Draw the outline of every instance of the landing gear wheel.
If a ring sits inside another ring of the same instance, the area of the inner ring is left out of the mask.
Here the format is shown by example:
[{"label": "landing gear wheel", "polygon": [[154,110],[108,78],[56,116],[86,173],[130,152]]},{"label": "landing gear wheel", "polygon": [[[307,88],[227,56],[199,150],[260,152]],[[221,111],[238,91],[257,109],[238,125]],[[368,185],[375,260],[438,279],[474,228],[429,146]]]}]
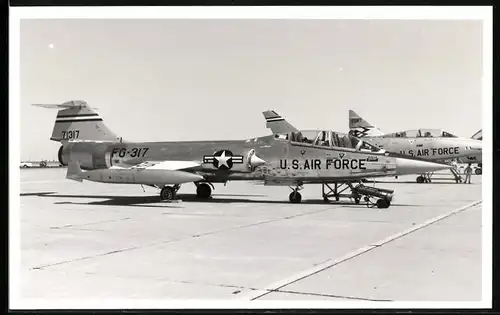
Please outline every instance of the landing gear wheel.
[{"label": "landing gear wheel", "polygon": [[418,176],[416,179],[417,183],[423,183],[424,181],[424,177],[422,176]]},{"label": "landing gear wheel", "polygon": [[293,191],[295,192],[291,192],[289,196],[289,199],[291,203],[300,203],[301,201],[301,194],[299,192]]},{"label": "landing gear wheel", "polygon": [[360,202],[360,197],[356,197],[354,198],[355,204],[359,204]]},{"label": "landing gear wheel", "polygon": [[174,188],[169,186],[167,186],[161,189],[160,196],[161,200],[174,200],[176,197],[176,192]]},{"label": "landing gear wheel", "polygon": [[475,171],[476,176],[477,175],[481,175],[482,173],[482,169],[480,168],[476,168]]},{"label": "landing gear wheel", "polygon": [[203,198],[205,199],[210,197],[211,195],[212,190],[210,186],[211,185],[205,184],[207,183],[201,183],[203,184],[199,184],[197,188],[197,195],[199,198]]},{"label": "landing gear wheel", "polygon": [[390,202],[385,199],[378,199],[376,203],[376,206],[379,208],[388,208],[390,206]]}]

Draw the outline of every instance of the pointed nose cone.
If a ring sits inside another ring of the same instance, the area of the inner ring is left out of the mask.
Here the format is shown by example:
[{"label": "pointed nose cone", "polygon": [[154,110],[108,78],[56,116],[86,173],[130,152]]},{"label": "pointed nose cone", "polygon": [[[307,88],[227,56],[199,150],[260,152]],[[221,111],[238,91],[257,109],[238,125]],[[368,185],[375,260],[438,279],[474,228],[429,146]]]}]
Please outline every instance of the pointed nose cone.
[{"label": "pointed nose cone", "polygon": [[447,169],[451,169],[453,167],[448,165],[431,162],[426,161],[409,159],[405,158],[396,158],[396,175],[415,174],[422,174],[424,173]]},{"label": "pointed nose cone", "polygon": [[250,163],[249,163],[251,167],[256,167],[261,165],[265,165],[263,164],[267,163],[256,155],[252,155],[250,158]]}]

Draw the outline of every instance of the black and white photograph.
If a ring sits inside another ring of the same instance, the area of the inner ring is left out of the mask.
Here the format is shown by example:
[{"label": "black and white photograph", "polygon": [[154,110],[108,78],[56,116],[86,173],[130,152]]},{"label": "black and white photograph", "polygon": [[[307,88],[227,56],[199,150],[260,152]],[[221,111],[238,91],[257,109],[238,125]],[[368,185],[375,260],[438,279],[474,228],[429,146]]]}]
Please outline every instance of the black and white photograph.
[{"label": "black and white photograph", "polygon": [[182,308],[323,307],[348,308],[491,307],[492,127],[492,7],[384,7],[272,7],[209,8],[197,7],[52,7],[17,7],[10,11],[10,98],[11,144],[10,267],[11,302],[21,308]]}]

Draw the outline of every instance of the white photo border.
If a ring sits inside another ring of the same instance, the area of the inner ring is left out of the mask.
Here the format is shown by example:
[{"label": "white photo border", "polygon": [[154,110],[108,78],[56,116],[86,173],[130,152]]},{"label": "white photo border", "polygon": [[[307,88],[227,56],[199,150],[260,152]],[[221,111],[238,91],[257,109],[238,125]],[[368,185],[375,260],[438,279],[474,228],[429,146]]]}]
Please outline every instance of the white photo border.
[{"label": "white photo border", "polygon": [[[377,308],[492,308],[492,195],[492,116],[493,20],[493,11],[491,6],[377,6],[323,6],[241,7],[237,6],[187,7],[10,7],[9,12],[9,157],[9,281],[10,286],[9,295],[9,309],[170,309],[213,308],[217,309],[240,308],[339,308],[344,309]],[[377,302],[289,301],[218,301],[196,300],[183,301],[127,300],[66,300],[20,299],[20,172],[19,168],[20,150],[20,19],[76,19],[90,19],[268,19],[368,19],[483,20],[483,81],[482,89],[483,147],[484,171],[482,178],[482,302]]]}]

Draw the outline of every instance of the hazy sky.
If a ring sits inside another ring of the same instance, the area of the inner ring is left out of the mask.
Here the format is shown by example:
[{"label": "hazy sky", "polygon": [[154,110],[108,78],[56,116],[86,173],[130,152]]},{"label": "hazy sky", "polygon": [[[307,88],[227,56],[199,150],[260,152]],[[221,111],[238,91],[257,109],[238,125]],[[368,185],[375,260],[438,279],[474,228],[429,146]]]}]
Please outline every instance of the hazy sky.
[{"label": "hazy sky", "polygon": [[241,139],[269,134],[261,112],[273,108],[300,129],[320,128],[348,132],[348,110],[353,109],[370,122],[386,132],[418,128],[441,128],[460,136],[471,136],[481,127],[482,21],[368,20],[68,20],[25,20],[21,21],[21,159],[55,158],[59,144],[49,140],[57,111],[33,107],[31,103],[60,103],[70,100],[85,100],[92,106],[97,107],[109,128],[126,140],[147,141],[222,139]]}]

